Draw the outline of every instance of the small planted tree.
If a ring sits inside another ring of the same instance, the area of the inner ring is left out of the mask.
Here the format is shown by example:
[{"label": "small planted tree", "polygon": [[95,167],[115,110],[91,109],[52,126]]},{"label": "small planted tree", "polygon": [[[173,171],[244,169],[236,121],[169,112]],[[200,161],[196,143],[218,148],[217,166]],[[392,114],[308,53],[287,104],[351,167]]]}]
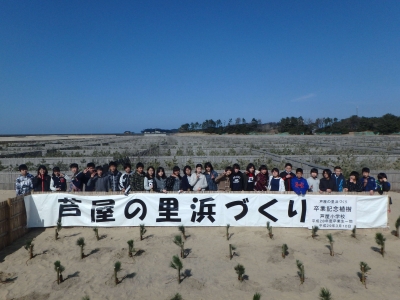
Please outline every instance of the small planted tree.
[{"label": "small planted tree", "polygon": [[238,279],[239,281],[243,281],[243,276],[245,272],[245,269],[243,265],[239,264],[235,266],[234,269],[235,270],[237,275],[238,275]]},{"label": "small planted tree", "polygon": [[144,235],[147,231],[145,227],[145,224],[140,224],[140,240],[143,240],[143,237]]},{"label": "small planted tree", "polygon": [[376,233],[375,240],[377,244],[381,247],[381,250],[380,251],[383,257],[384,257],[385,248],[385,244],[386,238],[384,237],[382,233]]},{"label": "small planted tree", "polygon": [[255,295],[254,293],[253,300],[260,300],[261,298],[261,294],[260,293],[256,293]]},{"label": "small planted tree", "polygon": [[267,228],[269,236],[272,240],[273,237],[272,228],[272,226],[270,226],[270,222],[269,221],[265,224],[267,224]]},{"label": "small planted tree", "polygon": [[177,270],[178,272],[178,284],[182,283],[181,282],[181,270],[183,267],[182,261],[180,260],[178,256],[174,256],[173,255],[172,260],[170,263],[170,267]]},{"label": "small planted tree", "polygon": [[288,252],[288,248],[287,244],[283,244],[282,247],[282,257],[285,258],[286,256],[287,250]]},{"label": "small planted tree", "polygon": [[29,259],[32,259],[33,257],[33,249],[34,247],[33,240],[29,240],[27,241],[26,242],[26,243],[24,247],[29,253]]},{"label": "small planted tree", "polygon": [[332,300],[331,292],[326,288],[321,288],[319,296],[320,298],[318,299],[323,300]]},{"label": "small planted tree", "polygon": [[332,235],[333,234],[327,234],[326,236],[329,241],[330,245],[330,255],[333,256],[334,256],[334,252],[333,245],[334,241]]},{"label": "small planted tree", "polygon": [[304,266],[302,262],[298,260],[296,260],[296,264],[299,271],[298,272],[298,276],[299,274],[301,284],[303,284],[305,279],[305,275]]},{"label": "small planted tree", "polygon": [[231,260],[233,257],[233,251],[237,249],[236,248],[234,245],[230,244],[229,245],[229,256]]},{"label": "small planted tree", "polygon": [[54,266],[55,270],[57,273],[57,282],[59,285],[62,281],[63,283],[63,277],[62,272],[65,271],[65,267],[61,265],[60,261],[56,261],[55,263],[54,261]]},{"label": "small planted tree", "polygon": [[173,242],[178,246],[180,247],[180,254],[181,258],[184,258],[184,241],[182,239],[181,235],[176,235],[174,238]]},{"label": "small planted tree", "polygon": [[96,238],[98,242],[100,238],[99,237],[98,231],[98,227],[94,227],[96,228],[93,228],[94,234],[95,232],[95,236]]},{"label": "small planted tree", "polygon": [[114,274],[115,284],[116,286],[119,282],[118,277],[118,273],[121,269],[121,262],[117,261],[114,265]]},{"label": "small planted tree", "polygon": [[133,257],[133,252],[135,252],[134,246],[134,242],[133,240],[129,240],[128,242],[127,240],[128,248],[128,253],[129,257]]},{"label": "small planted tree", "polygon": [[182,296],[178,293],[176,293],[173,298],[170,299],[172,300],[183,300]]},{"label": "small planted tree", "polygon": [[186,240],[185,229],[184,225],[180,225],[178,228],[180,232],[181,232],[184,239],[185,240]]},{"label": "small planted tree", "polygon": [[370,269],[371,271],[371,269],[368,265],[368,264],[364,262],[360,262],[361,279],[362,284],[366,287],[366,276],[365,276]]},{"label": "small planted tree", "polygon": [[313,226],[312,229],[312,237],[313,239],[318,235],[316,233],[318,232],[319,228],[318,226]]},{"label": "small planted tree", "polygon": [[58,218],[57,225],[55,231],[55,240],[57,240],[59,236],[59,233],[62,228],[62,222],[61,218]]},{"label": "small planted tree", "polygon": [[230,224],[227,224],[226,227],[226,239],[229,240],[229,232]]},{"label": "small planted tree", "polygon": [[86,245],[85,242],[84,238],[82,237],[78,238],[78,239],[76,243],[76,245],[80,247],[80,255],[82,260],[84,257],[84,246]]},{"label": "small planted tree", "polygon": [[82,297],[82,300],[90,300],[90,297],[89,296],[86,296]]},{"label": "small planted tree", "polygon": [[354,238],[358,238],[356,236],[356,226],[354,226],[352,230],[352,234],[350,235]]},{"label": "small planted tree", "polygon": [[399,231],[400,225],[400,216],[399,216],[395,223],[396,233],[395,235],[398,237],[400,237]]}]

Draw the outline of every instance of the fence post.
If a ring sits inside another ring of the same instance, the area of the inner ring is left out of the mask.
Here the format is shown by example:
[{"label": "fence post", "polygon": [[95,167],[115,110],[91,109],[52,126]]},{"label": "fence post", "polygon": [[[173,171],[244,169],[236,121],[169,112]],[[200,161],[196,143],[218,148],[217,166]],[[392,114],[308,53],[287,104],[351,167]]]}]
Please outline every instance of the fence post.
[{"label": "fence post", "polygon": [[7,211],[8,234],[8,244],[9,246],[12,242],[12,217],[11,213],[12,201],[9,197],[7,200],[7,204],[8,213]]}]

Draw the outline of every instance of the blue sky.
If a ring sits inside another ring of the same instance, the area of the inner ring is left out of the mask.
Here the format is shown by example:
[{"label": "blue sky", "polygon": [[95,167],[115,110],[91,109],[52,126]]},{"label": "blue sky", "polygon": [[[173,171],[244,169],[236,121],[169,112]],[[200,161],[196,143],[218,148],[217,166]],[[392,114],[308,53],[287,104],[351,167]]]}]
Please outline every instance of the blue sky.
[{"label": "blue sky", "polygon": [[49,133],[111,133],[129,130],[137,132],[148,127],[178,128],[181,124],[212,119],[230,120],[239,117],[249,120],[254,117],[264,122],[277,121],[286,116],[300,116],[304,118],[331,117],[344,118],[355,114],[357,105],[360,116],[380,116],[386,113],[400,114],[400,1],[205,1],[10,1],[0,0],[0,134]]}]

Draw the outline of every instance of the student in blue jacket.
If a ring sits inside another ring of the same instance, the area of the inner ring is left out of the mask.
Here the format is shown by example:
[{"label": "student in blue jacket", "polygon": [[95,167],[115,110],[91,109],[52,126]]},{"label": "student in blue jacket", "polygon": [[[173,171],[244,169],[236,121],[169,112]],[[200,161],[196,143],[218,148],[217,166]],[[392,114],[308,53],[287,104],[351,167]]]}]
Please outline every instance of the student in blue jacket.
[{"label": "student in blue jacket", "polygon": [[309,187],[308,183],[306,179],[302,177],[303,175],[303,171],[301,168],[297,168],[296,171],[296,177],[292,178],[291,181],[291,187],[294,192],[298,195],[300,196],[300,195],[304,196],[309,188]]},{"label": "student in blue jacket", "polygon": [[362,186],[362,191],[369,192],[370,195],[374,195],[374,192],[376,188],[376,183],[374,178],[370,176],[370,169],[365,167],[365,168],[362,169],[362,173],[363,177],[361,178],[360,178],[359,182]]}]

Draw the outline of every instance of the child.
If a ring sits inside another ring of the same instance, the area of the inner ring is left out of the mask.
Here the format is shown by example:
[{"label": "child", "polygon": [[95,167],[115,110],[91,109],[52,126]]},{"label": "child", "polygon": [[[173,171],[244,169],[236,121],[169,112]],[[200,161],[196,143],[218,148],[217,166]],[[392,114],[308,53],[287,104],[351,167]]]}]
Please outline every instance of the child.
[{"label": "child", "polygon": [[377,176],[378,180],[376,182],[376,188],[377,192],[381,195],[384,193],[382,192],[389,192],[391,187],[390,183],[387,181],[387,177],[385,173],[379,173]]},{"label": "child", "polygon": [[153,166],[149,166],[147,169],[147,172],[144,179],[144,189],[151,192],[157,189],[156,188],[155,175],[155,170]]},{"label": "child", "polygon": [[363,177],[358,182],[362,184],[362,191],[369,192],[370,195],[373,195],[376,188],[376,183],[374,178],[369,176],[370,174],[370,169],[368,168],[364,168],[362,169],[362,173]]},{"label": "child", "polygon": [[156,187],[156,191],[158,192],[167,193],[166,184],[166,177],[165,172],[163,167],[158,167],[156,173],[155,179]]},{"label": "child", "polygon": [[174,166],[173,169],[173,173],[167,178],[165,183],[167,191],[182,192],[182,190],[180,190],[181,178],[180,173],[180,169],[178,166]]},{"label": "child", "polygon": [[307,178],[307,182],[309,186],[309,192],[319,192],[319,189],[320,179],[318,179],[318,171],[316,168],[312,168],[310,172],[311,177]]},{"label": "child", "polygon": [[67,175],[61,174],[60,169],[59,167],[54,167],[53,169],[53,173],[51,179],[50,185],[50,189],[53,191],[66,191],[67,189],[67,181],[70,181],[70,179]]},{"label": "child", "polygon": [[91,162],[92,163],[88,163],[86,168],[83,172],[85,176],[84,178],[85,190],[86,191],[91,192],[89,191],[94,191],[95,187],[94,185],[89,185],[88,182],[91,178],[95,176],[97,172],[96,169],[95,164]]},{"label": "child", "polygon": [[202,174],[202,166],[201,164],[197,164],[196,167],[196,172],[190,176],[189,183],[192,187],[193,185],[193,191],[203,191],[207,188],[208,184],[207,185],[207,180],[204,174]]},{"label": "child", "polygon": [[207,186],[207,190],[212,191],[217,191],[217,185],[215,182],[216,177],[217,179],[218,174],[213,168],[212,164],[210,162],[206,162],[208,163],[205,163],[205,170],[204,174],[206,178],[208,187]]},{"label": "child", "polygon": [[34,191],[43,192],[51,191],[50,190],[50,186],[51,178],[48,174],[48,170],[47,170],[46,166],[42,165],[38,167],[37,175],[32,179],[33,187]]},{"label": "child", "polygon": [[225,171],[216,178],[215,181],[217,183],[218,187],[218,191],[225,192],[231,191],[230,176],[232,172],[232,168],[229,166],[228,165],[225,169]]},{"label": "child", "polygon": [[259,172],[255,177],[255,181],[254,190],[257,191],[267,191],[268,181],[269,183],[268,177],[268,173],[267,166],[265,165],[261,165],[259,168]]},{"label": "child", "polygon": [[69,189],[70,193],[71,191],[75,192],[78,191],[82,191],[84,182],[85,182],[85,175],[83,172],[79,172],[78,164],[74,163],[73,162],[70,166],[70,171],[72,172],[71,181]]},{"label": "child", "polygon": [[321,178],[319,186],[320,193],[327,192],[327,193],[331,193],[335,188],[335,183],[331,178],[332,173],[331,170],[327,169],[324,169],[323,172],[323,178]]},{"label": "child", "polygon": [[339,192],[343,192],[343,190],[345,183],[345,179],[343,175],[342,176],[342,171],[340,166],[336,166],[334,169],[334,173],[332,177],[332,179],[335,183],[335,189],[332,191]]},{"label": "child", "polygon": [[279,172],[280,171],[276,168],[273,168],[272,171],[272,177],[271,175],[269,179],[268,190],[270,191],[274,191],[285,192],[285,185],[284,180],[280,177]]},{"label": "child", "polygon": [[247,191],[254,191],[255,187],[256,176],[255,173],[255,168],[254,164],[251,163],[250,162],[246,168],[246,170],[243,174],[244,190]]},{"label": "child", "polygon": [[131,180],[130,184],[132,192],[133,191],[144,191],[144,181],[145,175],[143,171],[144,167],[143,163],[139,162],[136,165],[136,172],[131,176]]},{"label": "child", "polygon": [[184,175],[182,178],[181,183],[180,190],[187,191],[193,191],[193,187],[189,184],[189,182],[191,175],[192,168],[188,165],[186,165],[183,170],[184,174]]},{"label": "child", "polygon": [[96,172],[93,172],[87,184],[91,191],[102,192],[108,192],[110,187],[109,186],[109,179],[107,175],[103,176],[103,167],[101,166],[97,166],[96,168]]},{"label": "child", "polygon": [[18,196],[23,195],[28,193],[33,189],[33,185],[32,180],[34,177],[33,175],[28,173],[28,169],[26,165],[25,164],[21,164],[18,169],[19,169],[21,175],[17,177],[16,182],[16,196]]},{"label": "child", "polygon": [[286,191],[291,191],[291,179],[297,176],[292,172],[292,164],[288,163],[286,163],[285,166],[285,171],[283,171],[280,175],[280,177],[284,180],[285,188]]},{"label": "child", "polygon": [[109,164],[109,170],[108,174],[110,190],[115,192],[121,190],[119,184],[122,173],[117,170],[117,163],[113,161],[112,160]]},{"label": "child", "polygon": [[362,185],[359,181],[359,173],[355,171],[352,171],[350,174],[349,179],[346,181],[344,189],[345,192],[361,192],[362,190]]},{"label": "child", "polygon": [[292,178],[291,183],[292,190],[298,195],[304,196],[309,188],[309,186],[306,179],[302,177],[303,175],[303,169],[299,168],[297,168],[296,171],[296,177],[294,178]]},{"label": "child", "polygon": [[233,171],[230,176],[231,191],[243,191],[244,189],[244,181],[243,174],[240,170],[240,168],[239,164],[235,163],[233,166]]},{"label": "child", "polygon": [[130,163],[125,163],[123,167],[124,167],[125,172],[120,178],[119,186],[121,191],[125,193],[125,195],[128,195],[130,191],[131,187],[130,186],[130,177],[132,176],[131,165]]}]

